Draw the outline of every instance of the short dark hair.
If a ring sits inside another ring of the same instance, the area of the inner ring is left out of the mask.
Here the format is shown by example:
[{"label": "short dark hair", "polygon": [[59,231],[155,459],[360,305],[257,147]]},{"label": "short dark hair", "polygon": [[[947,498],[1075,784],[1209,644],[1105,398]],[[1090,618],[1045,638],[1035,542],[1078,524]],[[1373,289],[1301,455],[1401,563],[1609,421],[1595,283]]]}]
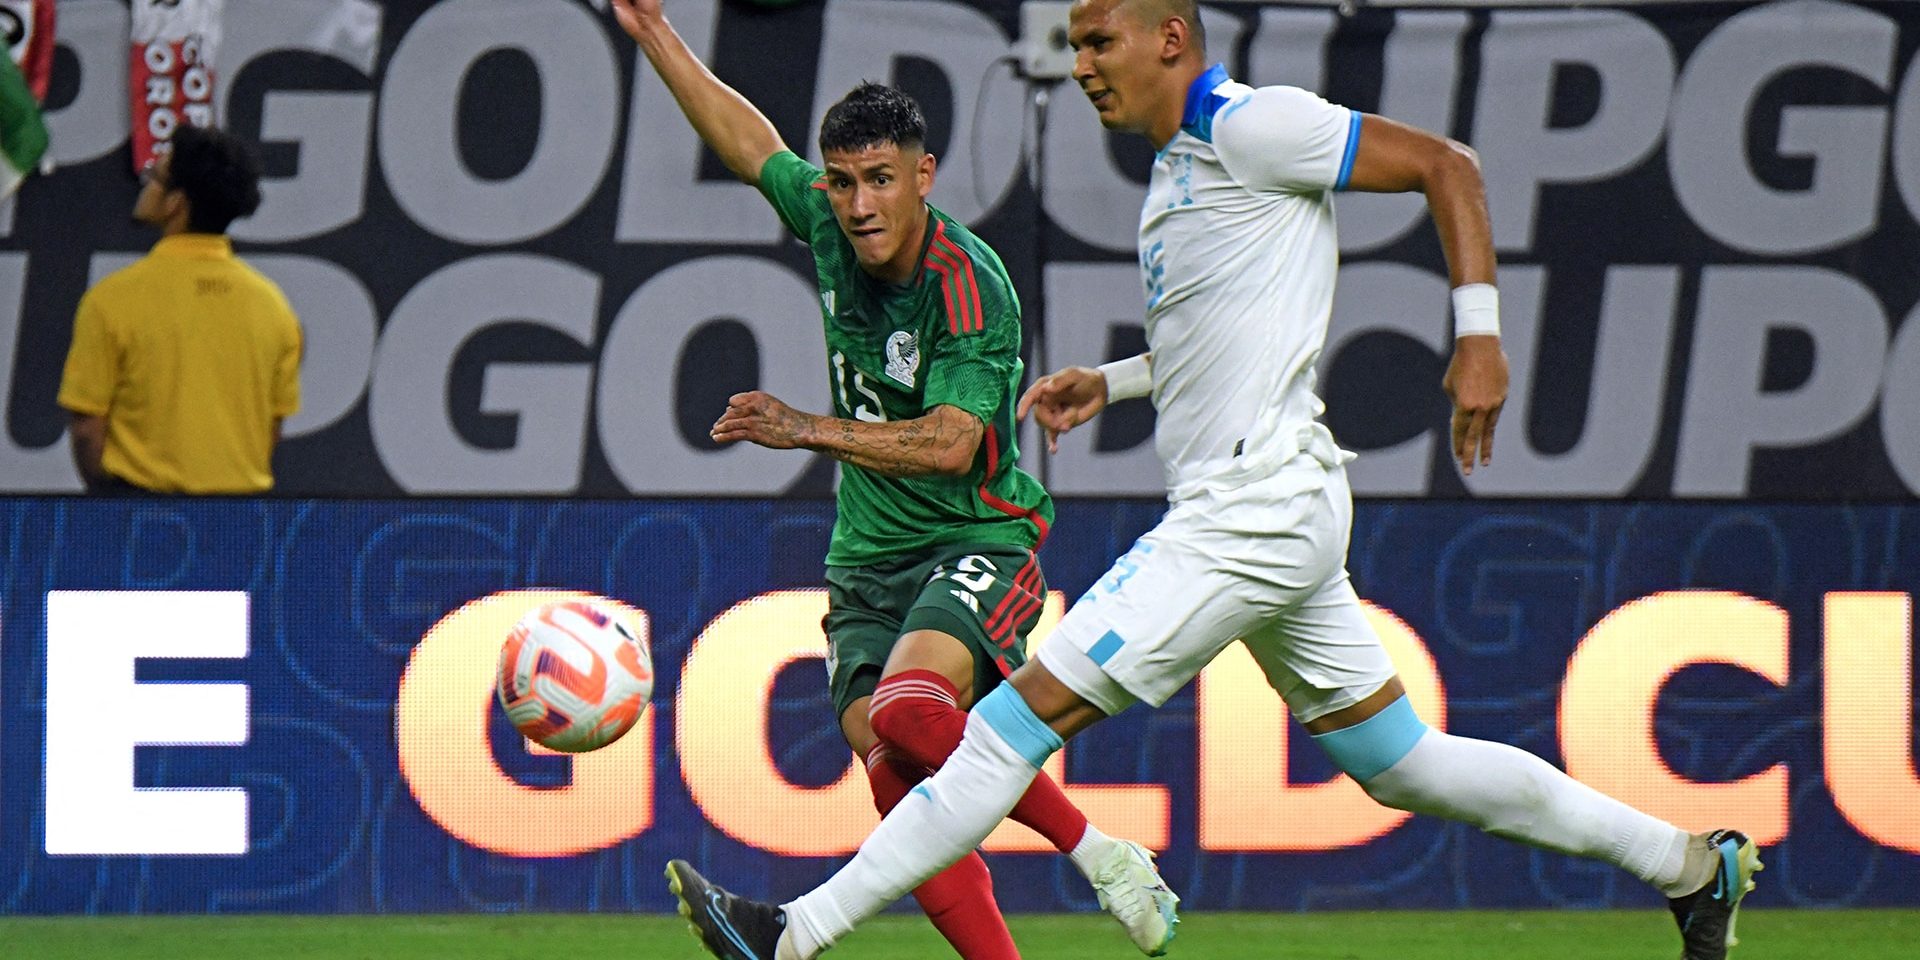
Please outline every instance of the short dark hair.
[{"label": "short dark hair", "polygon": [[1147,2],[1135,2],[1138,8],[1134,11],[1137,16],[1155,26],[1168,17],[1180,17],[1188,26],[1192,48],[1204,58],[1207,46],[1206,32],[1202,22],[1197,0],[1147,0]]},{"label": "short dark hair", "polygon": [[189,231],[204,233],[224,233],[233,220],[252,215],[260,204],[261,161],[251,145],[241,138],[225,131],[182,124],[172,136],[166,187],[184,192],[189,204]]},{"label": "short dark hair", "polygon": [[903,148],[923,148],[926,142],[927,122],[919,104],[902,90],[886,85],[864,81],[827,111],[821,125],[819,143],[822,151],[853,151],[880,144],[891,143]]}]

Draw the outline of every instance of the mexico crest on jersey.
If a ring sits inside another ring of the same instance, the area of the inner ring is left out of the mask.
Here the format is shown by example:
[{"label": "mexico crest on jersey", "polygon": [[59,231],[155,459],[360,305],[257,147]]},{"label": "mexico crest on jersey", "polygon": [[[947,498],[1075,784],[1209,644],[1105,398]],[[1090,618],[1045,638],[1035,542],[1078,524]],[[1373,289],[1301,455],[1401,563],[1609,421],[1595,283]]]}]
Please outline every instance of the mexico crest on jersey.
[{"label": "mexico crest on jersey", "polygon": [[916,339],[911,333],[904,331],[896,331],[888,338],[885,349],[886,355],[885,375],[910,388],[914,387],[914,378],[920,359],[919,351]]}]

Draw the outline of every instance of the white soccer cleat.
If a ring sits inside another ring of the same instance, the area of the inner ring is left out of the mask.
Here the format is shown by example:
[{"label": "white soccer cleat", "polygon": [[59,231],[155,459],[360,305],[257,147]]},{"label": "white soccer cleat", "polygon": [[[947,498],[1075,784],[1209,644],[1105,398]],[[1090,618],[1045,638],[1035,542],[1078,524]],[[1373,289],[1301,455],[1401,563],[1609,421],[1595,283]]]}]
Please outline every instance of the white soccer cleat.
[{"label": "white soccer cleat", "polygon": [[1156,869],[1152,853],[1140,844],[1125,840],[1116,840],[1090,878],[1100,905],[1119,921],[1137,947],[1148,956],[1163,956],[1176,934],[1178,896],[1169,888]]}]

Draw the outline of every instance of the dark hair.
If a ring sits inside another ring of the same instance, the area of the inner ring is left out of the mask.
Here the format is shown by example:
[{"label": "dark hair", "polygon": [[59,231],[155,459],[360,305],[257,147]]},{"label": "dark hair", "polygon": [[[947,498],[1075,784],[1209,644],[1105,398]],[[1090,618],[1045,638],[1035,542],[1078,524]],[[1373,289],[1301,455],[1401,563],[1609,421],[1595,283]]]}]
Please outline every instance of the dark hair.
[{"label": "dark hair", "polygon": [[1200,16],[1198,0],[1134,0],[1135,9],[1131,12],[1139,20],[1156,27],[1167,17],[1179,17],[1187,24],[1189,31],[1190,47],[1203,58],[1207,47],[1206,32]]},{"label": "dark hair", "polygon": [[903,148],[921,148],[925,145],[927,126],[925,116],[917,102],[898,88],[864,81],[827,111],[821,125],[819,144],[823,153],[827,151],[859,150],[870,146],[891,143]]},{"label": "dark hair", "polygon": [[1187,23],[1192,44],[1203,57],[1206,53],[1207,39],[1197,0],[1176,0],[1173,6],[1175,15],[1179,16]]},{"label": "dark hair", "polygon": [[221,130],[182,125],[172,135],[166,187],[184,192],[189,204],[189,230],[202,233],[224,233],[232,221],[255,213],[261,201],[259,186],[261,163],[252,146],[239,137]]}]

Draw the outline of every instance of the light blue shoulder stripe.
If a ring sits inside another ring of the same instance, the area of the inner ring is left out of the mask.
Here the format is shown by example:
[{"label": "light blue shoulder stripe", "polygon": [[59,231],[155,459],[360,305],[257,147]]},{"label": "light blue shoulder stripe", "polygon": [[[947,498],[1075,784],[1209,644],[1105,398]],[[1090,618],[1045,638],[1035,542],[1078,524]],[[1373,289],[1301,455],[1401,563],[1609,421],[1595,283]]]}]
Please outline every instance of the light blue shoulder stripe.
[{"label": "light blue shoulder stripe", "polygon": [[1242,94],[1239,98],[1228,103],[1214,118],[1213,125],[1217,126],[1242,107],[1251,101],[1253,94]]},{"label": "light blue shoulder stripe", "polygon": [[1356,155],[1361,133],[1362,113],[1357,110],[1350,110],[1349,132],[1334,188],[1336,190],[1343,190],[1347,188]]},{"label": "light blue shoulder stripe", "polygon": [[1011,684],[1003,682],[977,704],[972,710],[1010,746],[1022,755],[1032,767],[1040,768],[1051,755],[1063,746],[1064,741],[1036,716]]}]

